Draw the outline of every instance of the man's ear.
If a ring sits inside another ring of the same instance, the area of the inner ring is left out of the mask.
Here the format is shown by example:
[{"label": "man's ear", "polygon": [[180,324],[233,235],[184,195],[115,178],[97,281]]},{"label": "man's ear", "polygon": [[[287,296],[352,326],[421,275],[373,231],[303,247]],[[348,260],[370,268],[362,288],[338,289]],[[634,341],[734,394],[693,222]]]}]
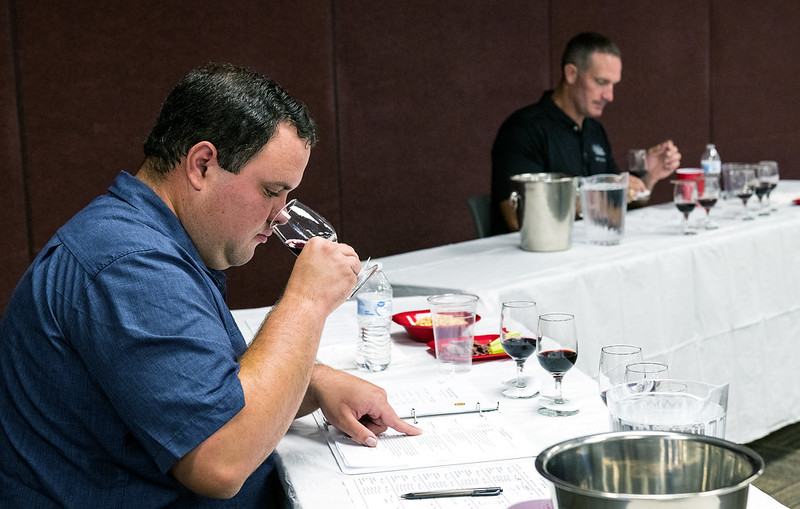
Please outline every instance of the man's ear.
[{"label": "man's ear", "polygon": [[205,141],[201,141],[190,148],[187,154],[185,171],[187,172],[187,178],[194,188],[199,190],[203,187],[207,169],[210,167],[218,165],[217,158],[217,149],[211,142]]},{"label": "man's ear", "polygon": [[566,82],[572,85],[576,82],[579,73],[578,69],[576,65],[571,63],[569,63],[564,66],[563,72]]}]

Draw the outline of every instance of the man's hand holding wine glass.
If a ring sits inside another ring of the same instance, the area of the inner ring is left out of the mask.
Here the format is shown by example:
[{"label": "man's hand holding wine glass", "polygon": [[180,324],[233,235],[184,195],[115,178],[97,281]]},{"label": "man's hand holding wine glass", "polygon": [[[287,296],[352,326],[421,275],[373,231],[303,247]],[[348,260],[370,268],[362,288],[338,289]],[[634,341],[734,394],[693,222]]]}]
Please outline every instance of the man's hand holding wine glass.
[{"label": "man's hand holding wine glass", "polygon": [[361,269],[361,264],[358,256],[353,248],[347,244],[332,242],[322,237],[314,237],[309,239],[298,256],[284,292],[297,292],[307,298],[319,303],[324,303],[329,313],[336,309],[347,299],[356,283],[358,274]]}]

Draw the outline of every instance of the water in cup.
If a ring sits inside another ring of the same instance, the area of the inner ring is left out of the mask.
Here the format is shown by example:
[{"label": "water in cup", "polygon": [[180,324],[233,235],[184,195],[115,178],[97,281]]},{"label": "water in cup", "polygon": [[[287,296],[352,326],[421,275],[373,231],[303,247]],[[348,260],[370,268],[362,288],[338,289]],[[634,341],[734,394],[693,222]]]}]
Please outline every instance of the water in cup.
[{"label": "water in cup", "polygon": [[586,231],[587,240],[590,244],[605,245],[615,245],[619,244],[624,234],[625,216],[627,209],[627,203],[628,173],[618,174],[604,174],[581,178],[580,194],[581,198],[581,210]]},{"label": "water in cup", "polygon": [[608,406],[611,416],[612,429],[616,431],[671,431],[725,438],[728,391],[728,384],[717,386],[686,380],[643,380],[639,382],[614,386],[608,393]]}]

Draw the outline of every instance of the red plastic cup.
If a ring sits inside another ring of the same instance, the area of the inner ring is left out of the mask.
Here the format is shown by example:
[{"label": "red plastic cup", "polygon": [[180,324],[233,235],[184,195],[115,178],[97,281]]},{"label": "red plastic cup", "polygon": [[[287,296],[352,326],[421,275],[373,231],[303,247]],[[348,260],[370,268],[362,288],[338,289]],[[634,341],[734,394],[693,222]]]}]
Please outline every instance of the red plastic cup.
[{"label": "red plastic cup", "polygon": [[704,189],[704,178],[703,180],[704,173],[703,169],[699,168],[679,168],[676,172],[679,180],[694,180],[698,183],[696,185],[698,193],[698,196],[701,196]]}]

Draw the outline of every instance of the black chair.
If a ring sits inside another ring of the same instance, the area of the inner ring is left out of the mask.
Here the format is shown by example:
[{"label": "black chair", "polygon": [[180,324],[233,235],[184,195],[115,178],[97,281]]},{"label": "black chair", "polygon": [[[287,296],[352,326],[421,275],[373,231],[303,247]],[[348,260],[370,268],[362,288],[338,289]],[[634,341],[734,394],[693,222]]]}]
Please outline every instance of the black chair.
[{"label": "black chair", "polygon": [[482,238],[490,235],[491,225],[491,196],[487,194],[471,196],[467,200],[467,204],[471,214],[473,221],[477,237]]}]

